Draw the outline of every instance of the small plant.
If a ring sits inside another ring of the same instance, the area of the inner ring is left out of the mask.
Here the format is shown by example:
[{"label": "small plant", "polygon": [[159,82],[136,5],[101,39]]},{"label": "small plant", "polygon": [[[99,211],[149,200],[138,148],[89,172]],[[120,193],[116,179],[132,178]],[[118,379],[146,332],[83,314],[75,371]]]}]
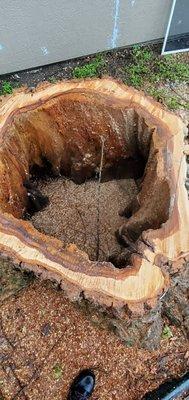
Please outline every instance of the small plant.
[{"label": "small plant", "polygon": [[184,106],[185,109],[188,110],[189,110],[189,103],[187,102]]},{"label": "small plant", "polygon": [[[165,82],[181,82],[189,80],[189,65],[178,61],[176,57],[171,55],[163,56],[159,56],[152,52],[152,51],[137,45],[138,46],[133,46],[131,53],[131,62],[129,66],[125,67],[126,80],[125,78],[126,84],[130,84],[136,87],[141,87],[145,82],[149,81],[153,83]],[[173,102],[171,102],[172,108],[174,108]]]},{"label": "small plant", "polygon": [[12,94],[13,90],[13,88],[10,82],[7,81],[3,81],[1,88],[1,91],[0,91],[2,95],[11,94]]},{"label": "small plant", "polygon": [[160,89],[155,87],[151,87],[151,85],[147,90],[148,94],[154,97],[157,101],[164,102],[165,98],[167,94],[165,90],[160,88]]},{"label": "small plant", "polygon": [[73,73],[73,77],[76,78],[84,78],[97,76],[99,72],[100,67],[104,64],[104,62],[101,55],[97,55],[95,59],[93,61],[82,66],[78,66],[74,68]]},{"label": "small plant", "polygon": [[153,56],[153,52],[152,51],[142,47],[138,45],[134,45],[133,48],[132,52],[132,56],[135,61],[144,63],[145,62],[152,60]]},{"label": "small plant", "polygon": [[142,65],[134,65],[130,67],[129,74],[129,81],[132,86],[137,87],[141,87],[144,81],[143,80],[143,70],[144,66]]},{"label": "small plant", "polygon": [[173,334],[169,326],[167,325],[165,325],[162,332],[161,338],[164,339],[168,340],[169,339],[173,337]]},{"label": "small plant", "polygon": [[166,81],[181,82],[189,79],[189,67],[188,65],[181,62],[180,62],[171,55],[167,55],[162,58],[158,59],[155,64],[155,71],[154,78],[158,81]]},{"label": "small plant", "polygon": [[178,109],[180,107],[187,109],[188,105],[186,102],[182,103],[180,101],[177,96],[171,96],[170,93],[166,92],[166,90],[164,89],[153,87],[149,87],[147,90],[148,94],[149,94],[155,98],[158,101],[162,103],[168,107],[169,109],[174,110]]},{"label": "small plant", "polygon": [[48,81],[53,84],[55,84],[57,81],[56,77],[52,76],[48,78]]},{"label": "small plant", "polygon": [[125,340],[125,343],[126,347],[132,347],[134,343],[133,344],[133,340],[128,338],[128,339]]},{"label": "small plant", "polygon": [[56,364],[53,368],[53,371],[54,379],[59,380],[62,376],[62,366],[60,364]]},{"label": "small plant", "polygon": [[135,87],[140,87],[143,85],[145,77],[149,76],[150,72],[150,61],[151,61],[153,57],[153,53],[149,50],[148,49],[144,49],[140,46],[136,45],[137,46],[133,46],[133,50],[131,52],[131,64],[127,67],[125,68],[126,76],[126,83],[130,84]]},{"label": "small plant", "polygon": [[184,109],[185,107],[185,105],[180,103],[178,99],[176,98],[178,97],[172,96],[168,97],[168,95],[165,101],[165,105],[166,103],[167,107],[173,110],[175,110],[182,106]]}]

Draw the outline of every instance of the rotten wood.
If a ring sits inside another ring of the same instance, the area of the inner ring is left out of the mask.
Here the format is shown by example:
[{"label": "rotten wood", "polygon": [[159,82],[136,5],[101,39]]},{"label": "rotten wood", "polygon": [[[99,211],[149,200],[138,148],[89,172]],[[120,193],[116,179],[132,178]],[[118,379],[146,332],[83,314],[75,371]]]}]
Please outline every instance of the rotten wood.
[{"label": "rotten wood", "polygon": [[[126,305],[131,309],[143,311],[145,303],[153,304],[165,292],[169,285],[169,278],[163,267],[167,262],[181,263],[189,254],[189,245],[188,224],[189,218],[188,195],[185,187],[186,169],[186,153],[188,153],[184,138],[186,127],[180,118],[164,109],[156,102],[142,93],[110,79],[94,80],[61,81],[54,85],[46,84],[40,86],[32,94],[23,88],[2,99],[0,110],[0,252],[3,257],[8,257],[20,266],[31,270],[45,278],[57,280],[71,299],[78,299],[84,297],[100,305],[119,309]],[[54,173],[58,174],[61,170],[75,179],[83,179],[91,176],[92,171],[98,170],[101,158],[102,139],[104,142],[103,167],[111,166],[120,158],[137,158],[139,151],[145,160],[146,167],[135,207],[131,207],[131,215],[119,229],[119,237],[124,241],[127,249],[130,242],[132,255],[130,265],[120,270],[116,269],[110,262],[93,262],[89,260],[88,255],[80,250],[73,243],[66,247],[61,241],[38,232],[30,223],[21,219],[27,207],[27,191],[24,183],[30,178],[30,168],[35,165],[43,165],[44,157],[51,163]]]}]

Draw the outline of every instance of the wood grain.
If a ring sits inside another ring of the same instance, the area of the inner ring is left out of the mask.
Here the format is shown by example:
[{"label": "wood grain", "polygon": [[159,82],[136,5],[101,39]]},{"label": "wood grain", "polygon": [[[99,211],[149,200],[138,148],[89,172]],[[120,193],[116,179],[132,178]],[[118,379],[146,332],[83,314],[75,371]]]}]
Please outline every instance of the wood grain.
[{"label": "wood grain", "polygon": [[[133,89],[108,78],[91,80],[63,81],[53,85],[45,84],[38,87],[34,93],[21,89],[2,99],[0,107],[0,248],[2,257],[8,257],[20,266],[31,270],[45,278],[54,279],[58,281],[71,299],[86,298],[102,306],[118,309],[126,305],[143,312],[144,302],[154,302],[169,286],[169,278],[162,267],[168,262],[178,262],[189,255],[189,244],[188,225],[189,217],[188,196],[185,187],[187,147],[184,138],[186,130],[185,126],[180,118],[164,109],[152,99]],[[107,167],[120,158],[136,157],[139,150],[146,162],[144,175],[137,201],[138,206],[120,229],[119,233],[121,237],[134,241],[136,249],[133,253],[131,265],[119,270],[108,262],[93,262],[73,244],[66,247],[61,241],[40,233],[28,222],[21,220],[27,204],[27,193],[23,183],[29,176],[31,165],[42,165],[44,157],[50,161],[54,172],[64,171],[74,177],[90,176],[92,170],[99,167],[101,137],[105,137],[104,162]]]}]

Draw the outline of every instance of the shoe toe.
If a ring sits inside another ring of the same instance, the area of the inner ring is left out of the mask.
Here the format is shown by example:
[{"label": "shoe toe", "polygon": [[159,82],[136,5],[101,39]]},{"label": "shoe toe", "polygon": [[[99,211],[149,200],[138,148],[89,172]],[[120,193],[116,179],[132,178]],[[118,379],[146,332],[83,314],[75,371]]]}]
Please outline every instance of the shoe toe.
[{"label": "shoe toe", "polygon": [[71,400],[87,400],[93,392],[95,384],[95,377],[94,372],[88,369],[80,372],[79,374],[74,380],[70,388],[69,396],[68,399]]}]

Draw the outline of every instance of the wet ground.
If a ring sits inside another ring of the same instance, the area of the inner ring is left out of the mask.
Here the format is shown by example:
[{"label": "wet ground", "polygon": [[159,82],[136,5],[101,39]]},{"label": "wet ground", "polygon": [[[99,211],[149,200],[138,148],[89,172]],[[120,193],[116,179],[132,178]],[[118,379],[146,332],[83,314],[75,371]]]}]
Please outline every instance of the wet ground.
[{"label": "wet ground", "polygon": [[[178,322],[174,313],[171,318],[167,319],[169,311],[163,317],[163,323],[170,328],[167,335],[162,335],[159,349],[150,351],[145,349],[140,349],[133,344],[134,326],[129,332],[129,338],[123,343],[107,324],[106,317],[92,308],[86,307],[85,303],[79,305],[70,303],[61,291],[51,283],[47,282],[42,283],[31,275],[18,271],[9,263],[0,261],[1,296],[0,355],[1,364],[0,381],[0,400],[62,400],[66,399],[69,386],[74,376],[83,368],[89,367],[94,369],[97,379],[96,388],[91,400],[140,400],[145,393],[156,387],[162,382],[170,378],[182,375],[189,369],[189,348],[186,334],[183,329],[182,322]],[[83,64],[91,58],[86,56],[83,60],[73,60],[11,75],[7,77],[3,76],[1,80],[8,79],[16,83],[34,86],[38,83],[51,77],[58,79],[72,77],[72,71],[74,66]],[[106,54],[106,67],[104,73],[109,74],[117,78],[122,78],[121,68],[127,61],[130,52],[126,49]],[[188,89],[187,84],[173,84],[172,88],[168,87],[169,91],[175,90],[183,97],[188,98]],[[44,224],[43,229],[51,229],[46,223],[42,213],[36,217],[36,223]],[[43,189],[56,201],[57,194],[53,191],[53,181],[51,189],[44,184]],[[179,113],[186,121],[188,116],[186,111],[179,109]],[[94,188],[89,188],[94,205]],[[61,223],[54,234],[61,235]],[[54,212],[52,206],[43,211]],[[80,225],[82,217],[77,217]],[[110,231],[110,240],[114,240]],[[96,252],[96,244],[92,247]],[[62,188],[62,182],[57,184]],[[72,190],[77,191],[72,184]],[[96,210],[94,216],[94,222],[96,217]],[[101,205],[105,207],[105,202]]]}]

